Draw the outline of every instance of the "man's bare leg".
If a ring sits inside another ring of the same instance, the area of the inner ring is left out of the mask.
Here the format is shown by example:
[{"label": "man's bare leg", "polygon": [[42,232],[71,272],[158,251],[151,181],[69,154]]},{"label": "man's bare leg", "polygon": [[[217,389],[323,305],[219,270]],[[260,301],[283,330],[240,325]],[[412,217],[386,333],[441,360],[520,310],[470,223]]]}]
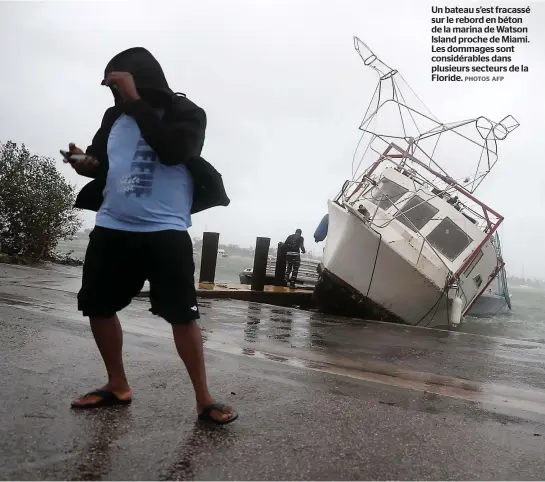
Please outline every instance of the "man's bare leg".
[{"label": "man's bare leg", "polygon": [[[129,400],[132,396],[132,392],[128,383],[124,368],[122,356],[123,336],[122,329],[117,316],[106,318],[90,318],[91,329],[96,343],[105,364],[108,377],[108,383],[101,389],[113,392],[120,400]],[[84,406],[82,405],[92,405],[99,401],[101,397],[92,395],[88,397],[75,400],[72,405]]]},{"label": "man's bare leg", "polygon": [[[215,403],[215,399],[211,395],[208,389],[207,383],[201,330],[196,321],[184,324],[173,324],[172,326],[174,339],[177,351],[185,365],[192,382],[195,391],[197,406],[197,410],[200,414],[204,407]],[[229,408],[224,412],[217,410],[212,410],[211,416],[220,421],[230,419],[232,412]]]}]

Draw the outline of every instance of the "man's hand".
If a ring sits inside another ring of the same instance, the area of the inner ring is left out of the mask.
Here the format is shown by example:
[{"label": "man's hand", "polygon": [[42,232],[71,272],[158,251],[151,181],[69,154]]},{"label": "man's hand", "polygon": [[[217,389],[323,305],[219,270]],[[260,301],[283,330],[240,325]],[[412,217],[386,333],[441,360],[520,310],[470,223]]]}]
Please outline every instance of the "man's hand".
[{"label": "man's hand", "polygon": [[112,72],[105,78],[105,85],[112,86],[116,88],[119,92],[124,101],[129,101],[138,100],[140,97],[137,91],[134,80],[132,74],[125,72]]},{"label": "man's hand", "polygon": [[[94,177],[99,167],[99,163],[96,159],[91,156],[87,156],[86,158],[82,160],[76,161],[70,164],[78,174],[87,177]],[[70,154],[84,154],[84,152],[79,148],[75,146],[72,142],[69,146],[69,150]],[[70,162],[68,160],[64,159],[65,164]]]}]

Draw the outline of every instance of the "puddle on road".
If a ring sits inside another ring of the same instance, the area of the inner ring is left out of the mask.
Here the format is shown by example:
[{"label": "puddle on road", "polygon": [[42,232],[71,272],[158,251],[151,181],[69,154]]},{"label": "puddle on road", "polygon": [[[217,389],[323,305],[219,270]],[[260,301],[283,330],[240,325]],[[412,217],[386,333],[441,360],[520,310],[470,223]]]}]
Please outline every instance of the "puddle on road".
[{"label": "puddle on road", "polygon": [[35,305],[35,300],[21,296],[15,297],[14,296],[6,297],[0,295],[0,302],[1,304],[5,304],[9,306],[31,306]]},{"label": "puddle on road", "polygon": [[533,349],[540,348],[537,346],[526,345],[520,344],[513,344],[505,343],[501,345],[500,346],[504,348],[527,349]]},{"label": "puddle on road", "polygon": [[328,361],[322,361],[310,352],[308,354],[312,359],[274,353],[207,340],[205,347],[214,350],[230,354],[246,356],[291,366],[349,378],[423,392],[432,396],[441,396],[497,406],[504,410],[515,409],[541,414],[545,414],[545,392],[538,390],[523,390],[511,387],[475,382],[428,373],[411,371],[384,364],[378,364],[328,358]]},{"label": "puddle on road", "polygon": [[[403,352],[403,345],[408,349],[409,357],[416,354],[414,346],[427,339],[442,340],[457,348],[457,335],[449,332],[438,332],[411,330],[407,335],[399,332],[399,327],[389,327],[363,322],[353,323],[349,320],[336,320],[315,314],[250,303],[245,307],[217,302],[201,302],[200,305],[214,311],[203,324],[206,347],[217,351],[256,358],[286,365],[345,377],[477,402],[497,404],[545,414],[545,394],[538,390],[523,390],[408,370],[395,365],[391,362],[392,356]],[[131,323],[127,328],[131,331],[153,336],[170,336],[166,327],[159,324],[148,324],[149,318],[129,311],[126,316],[131,317]],[[63,305],[56,302],[38,301],[20,296],[0,295],[0,302],[13,306],[23,306],[30,311],[48,311]],[[359,336],[364,337],[375,336],[380,343],[376,358],[389,361],[377,363],[373,359],[373,346],[367,346],[367,359],[358,361],[349,358],[350,350],[357,348]],[[498,340],[471,338],[466,344],[468,349],[493,357],[495,349],[502,346]],[[505,349],[529,348],[525,343],[505,343]],[[392,336],[392,355],[384,341],[387,336]],[[333,346],[341,356],[326,350]],[[268,348],[266,340],[275,340],[270,343]],[[137,321],[142,318],[142,327]],[[443,344],[439,350],[446,350]]]}]

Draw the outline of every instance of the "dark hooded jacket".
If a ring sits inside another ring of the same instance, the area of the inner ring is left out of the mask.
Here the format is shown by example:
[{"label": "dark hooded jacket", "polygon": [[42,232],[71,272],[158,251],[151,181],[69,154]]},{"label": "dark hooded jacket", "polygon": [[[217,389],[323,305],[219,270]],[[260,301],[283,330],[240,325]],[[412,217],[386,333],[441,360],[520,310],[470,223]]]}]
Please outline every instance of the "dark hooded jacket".
[{"label": "dark hooded jacket", "polygon": [[[116,90],[111,88],[116,104],[105,112],[101,125],[86,152],[98,160],[99,168],[93,181],[87,184],[77,196],[75,208],[98,211],[102,203],[108,168],[107,144],[111,129],[115,122],[123,113],[134,118],[144,139],[156,153],[161,163],[172,166],[184,164],[194,179],[194,189],[192,214],[217,206],[227,206],[230,201],[225,191],[221,175],[206,161],[200,155],[204,143],[206,124],[206,115],[204,110],[189,100],[182,94],[175,94],[170,88],[160,65],[150,52],[143,48],[135,47],[120,53],[109,62],[105,70],[104,79],[111,71],[131,72],[141,99],[124,103]],[[151,105],[165,107],[163,119],[158,118]]]},{"label": "dark hooded jacket", "polygon": [[301,250],[305,254],[304,239],[300,234],[295,233],[288,236],[284,244],[284,247],[287,253],[295,253],[299,254]]}]

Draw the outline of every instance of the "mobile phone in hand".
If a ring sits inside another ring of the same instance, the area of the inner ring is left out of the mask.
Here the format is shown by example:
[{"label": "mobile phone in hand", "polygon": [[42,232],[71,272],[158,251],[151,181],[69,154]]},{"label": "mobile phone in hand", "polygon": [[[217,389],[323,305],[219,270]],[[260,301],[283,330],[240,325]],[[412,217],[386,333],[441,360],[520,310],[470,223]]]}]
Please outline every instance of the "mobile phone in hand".
[{"label": "mobile phone in hand", "polygon": [[85,154],[78,154],[70,153],[69,151],[61,150],[60,151],[61,155],[71,164],[77,161],[83,160],[84,159],[89,156]]}]

